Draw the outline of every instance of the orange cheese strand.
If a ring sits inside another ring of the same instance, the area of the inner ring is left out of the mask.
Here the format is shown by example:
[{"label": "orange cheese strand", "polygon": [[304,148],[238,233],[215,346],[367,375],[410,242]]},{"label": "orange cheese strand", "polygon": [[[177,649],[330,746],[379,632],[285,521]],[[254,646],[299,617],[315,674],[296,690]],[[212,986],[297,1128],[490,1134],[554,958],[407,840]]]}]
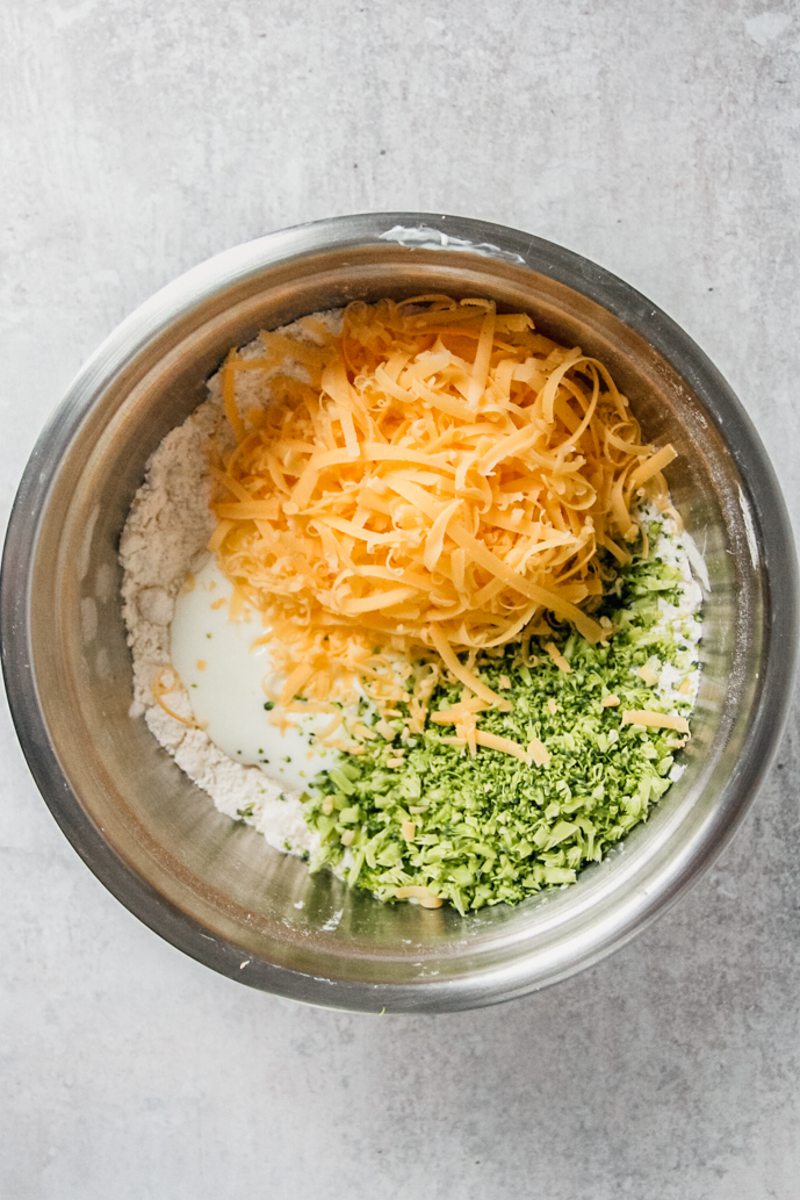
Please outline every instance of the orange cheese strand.
[{"label": "orange cheese strand", "polygon": [[[592,616],[613,573],[610,558],[628,561],[622,543],[636,535],[636,492],[665,493],[661,470],[675,457],[672,448],[646,445],[626,399],[600,362],[539,335],[526,314],[498,314],[493,301],[429,296],[400,302],[353,303],[344,310],[341,333],[316,323],[313,340],[262,333],[263,357],[249,360],[232,352],[222,369],[222,400],[237,446],[214,472],[218,524],[210,544],[237,594],[260,611],[282,655],[289,680],[280,697],[285,704],[298,692],[330,699],[343,680],[366,679],[392,703],[407,694],[407,681],[397,677],[396,664],[426,657],[443,663],[448,673],[488,705],[505,706],[473,670],[476,653],[541,631],[546,620],[569,622],[592,642],[607,637],[607,627]],[[263,365],[263,389],[254,402],[254,384]],[[307,383],[289,376],[305,371]]]},{"label": "orange cheese strand", "polygon": [[687,719],[678,715],[645,710],[627,710],[622,712],[621,721],[622,725],[636,725],[644,727],[669,729],[684,734],[689,734],[689,725]]}]

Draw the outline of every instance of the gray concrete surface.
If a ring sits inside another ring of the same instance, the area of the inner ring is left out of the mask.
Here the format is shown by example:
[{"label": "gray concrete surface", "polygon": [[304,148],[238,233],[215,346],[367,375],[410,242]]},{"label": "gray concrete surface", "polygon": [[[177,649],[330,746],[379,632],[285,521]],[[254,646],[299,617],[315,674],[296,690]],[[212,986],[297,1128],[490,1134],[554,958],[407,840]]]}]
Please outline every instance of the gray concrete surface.
[{"label": "gray concrete surface", "polygon": [[[36,432],[81,361],[116,321],[160,284],[217,249],[286,224],[344,211],[410,207],[479,215],[520,226],[582,251],[631,281],[679,320],[718,362],[755,418],[798,517],[800,324],[797,216],[800,179],[800,9],[790,0],[642,1],[317,3],[193,0],[6,0],[0,9],[0,127],[3,139],[0,305],[0,504],[4,518]],[[754,812],[728,852],[687,898],[626,950],[568,984],[499,1009],[439,1018],[367,1018],[311,1010],[250,992],[195,965],[138,924],[94,880],[59,833],[30,781],[5,714],[0,725],[0,1196],[11,1200],[199,1200],[263,1195],[358,1200],[376,1197],[682,1200],[793,1200],[800,1195],[800,870],[798,708]]]}]

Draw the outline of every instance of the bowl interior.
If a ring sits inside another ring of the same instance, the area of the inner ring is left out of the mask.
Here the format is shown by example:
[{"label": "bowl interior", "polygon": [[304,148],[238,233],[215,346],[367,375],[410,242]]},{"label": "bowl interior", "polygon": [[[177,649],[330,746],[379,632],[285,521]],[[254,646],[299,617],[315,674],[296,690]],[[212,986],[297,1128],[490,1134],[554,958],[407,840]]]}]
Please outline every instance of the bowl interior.
[{"label": "bowl interior", "polygon": [[[634,928],[653,888],[665,895],[692,866],[704,828],[720,820],[720,798],[729,784],[757,698],[768,598],[746,479],[688,369],[654,348],[633,326],[647,327],[646,301],[630,323],[541,269],[472,252],[380,244],[321,249],[254,264],[151,317],[147,329],[131,326],[91,364],[53,429],[41,465],[49,480],[23,585],[29,589],[29,638],[34,679],[45,730],[41,752],[56,756],[64,785],[47,799],[82,853],[98,833],[113,864],[100,873],[124,902],[191,953],[256,985],[308,999],[357,1007],[447,1007],[497,998],[555,979],[598,955]],[[130,662],[119,607],[118,538],[147,459],[162,437],[203,399],[205,382],[229,347],[297,316],[349,301],[433,291],[492,297],[505,307],[529,310],[541,331],[603,359],[631,400],[649,438],[672,440],[681,456],[669,471],[673,497],[707,564],[702,683],[686,771],[651,816],[605,863],[584,872],[576,886],[510,908],[496,907],[462,919],[453,911],[381,905],[323,873],[310,877],[303,863],[270,850],[259,836],[223,817],[156,744],[143,723],[130,717]]]}]

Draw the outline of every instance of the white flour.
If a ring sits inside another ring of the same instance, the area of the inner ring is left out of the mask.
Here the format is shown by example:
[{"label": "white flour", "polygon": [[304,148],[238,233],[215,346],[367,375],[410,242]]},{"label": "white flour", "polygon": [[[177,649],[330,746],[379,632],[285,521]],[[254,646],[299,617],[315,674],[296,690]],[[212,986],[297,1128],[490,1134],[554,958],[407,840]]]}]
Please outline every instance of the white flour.
[{"label": "white flour", "polygon": [[[203,731],[173,718],[155,701],[153,686],[158,677],[170,671],[170,631],[175,601],[188,572],[197,570],[207,558],[207,544],[215,523],[209,506],[210,488],[207,448],[210,439],[218,446],[233,446],[221,402],[219,376],[209,380],[209,398],[163,440],[148,462],[143,483],[137,492],[121,536],[119,557],[124,572],[122,590],[123,610],[133,662],[133,716],[143,716],[151,732],[189,778],[210,795],[217,808],[230,817],[244,819],[262,833],[269,844],[281,850],[300,853],[314,849],[319,838],[306,827],[299,798],[286,792],[260,769],[236,763],[216,747]],[[176,678],[176,690],[169,692],[169,705],[180,715],[191,720],[189,697]],[[263,399],[256,390],[266,377],[260,372],[260,382],[253,373],[240,390],[249,404]],[[313,332],[301,320],[280,332],[313,340]],[[258,339],[241,351],[243,357],[255,357],[264,351]],[[327,323],[334,324],[337,314],[325,314]],[[275,370],[289,372],[285,363]]]}]

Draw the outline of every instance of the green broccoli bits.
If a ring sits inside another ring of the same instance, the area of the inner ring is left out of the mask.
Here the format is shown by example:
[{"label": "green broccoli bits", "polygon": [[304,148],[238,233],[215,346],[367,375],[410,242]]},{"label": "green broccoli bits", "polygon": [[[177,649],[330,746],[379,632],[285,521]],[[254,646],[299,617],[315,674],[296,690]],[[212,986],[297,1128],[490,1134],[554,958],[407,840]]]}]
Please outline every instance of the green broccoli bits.
[{"label": "green broccoli bits", "polygon": [[[524,663],[517,644],[477,661],[486,684],[512,699],[511,712],[481,712],[478,727],[526,746],[538,738],[550,755],[546,766],[531,765],[497,750],[479,748],[475,757],[444,740],[452,730],[429,722],[422,733],[410,734],[402,718],[382,723],[383,734],[365,742],[360,755],[341,754],[339,765],[320,774],[309,788],[304,815],[321,840],[310,867],[331,866],[350,883],[384,900],[394,899],[399,888],[421,887],[463,913],[488,905],[517,902],[544,889],[572,883],[583,865],[597,861],[648,815],[679,771],[675,758],[684,741],[671,730],[623,724],[622,715],[627,709],[690,714],[696,687],[698,622],[696,588],[680,568],[674,533],[668,536],[660,521],[652,521],[648,531],[652,549],[647,560],[639,553],[620,572],[601,612],[613,622],[614,632],[606,644],[592,645],[572,630],[555,631],[550,639],[570,666],[566,673],[536,641]],[[461,699],[461,685],[440,686],[431,699],[431,711],[450,708]]]}]

